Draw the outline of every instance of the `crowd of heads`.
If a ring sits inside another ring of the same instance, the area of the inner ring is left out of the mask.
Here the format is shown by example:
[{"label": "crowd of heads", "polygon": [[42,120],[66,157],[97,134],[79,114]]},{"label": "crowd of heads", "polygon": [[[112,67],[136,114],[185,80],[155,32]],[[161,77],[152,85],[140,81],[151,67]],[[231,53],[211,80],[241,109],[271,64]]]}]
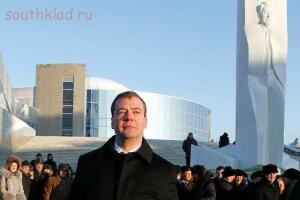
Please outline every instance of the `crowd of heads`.
[{"label": "crowd of heads", "polygon": [[[8,156],[6,160],[6,165],[0,169],[0,178],[1,188],[0,199],[29,199],[33,200],[48,199],[45,196],[45,192],[53,185],[52,182],[53,182],[52,177],[58,179],[59,183],[63,182],[66,193],[70,192],[71,186],[72,181],[74,176],[74,173],[69,163],[60,163],[57,168],[56,162],[55,162],[51,153],[48,154],[46,160],[43,160],[42,153],[37,153],[35,159],[30,161],[26,160],[21,161],[19,157],[14,155]],[[54,191],[52,187],[50,191]],[[12,182],[15,184],[10,184]],[[46,194],[49,196],[50,194]]]},{"label": "crowd of heads", "polygon": [[[218,166],[214,172],[207,170],[203,165],[196,165],[192,167],[188,166],[177,166],[177,187],[178,195],[180,200],[195,200],[203,198],[222,200],[234,200],[238,199],[245,200],[250,199],[252,200],[259,199],[264,196],[271,196],[271,199],[280,199],[284,200],[293,199],[300,199],[299,193],[300,187],[300,172],[293,168],[287,169],[280,175],[280,170],[275,164],[267,164],[260,169],[250,173],[240,169],[234,169],[230,166]],[[263,194],[269,192],[269,185],[272,189],[271,194]]]}]

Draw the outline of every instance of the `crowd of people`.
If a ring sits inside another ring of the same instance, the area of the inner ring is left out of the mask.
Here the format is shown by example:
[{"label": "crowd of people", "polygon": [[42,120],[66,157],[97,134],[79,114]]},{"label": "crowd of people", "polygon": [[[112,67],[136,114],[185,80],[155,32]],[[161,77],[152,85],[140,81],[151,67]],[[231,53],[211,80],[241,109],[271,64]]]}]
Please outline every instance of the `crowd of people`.
[{"label": "crowd of people", "polygon": [[[277,165],[269,164],[262,167],[262,169],[249,174],[240,169],[234,169],[229,166],[224,167],[220,166],[216,168],[214,173],[206,169],[203,165],[187,166],[176,166],[177,174],[177,180],[176,187],[179,200],[300,200],[300,172],[292,168],[279,175]],[[6,162],[6,166],[0,168],[0,199],[7,200],[68,200],[70,195],[74,173],[70,165],[66,163],[56,164],[51,153],[47,155],[47,160],[43,162],[42,155],[38,153],[35,159],[30,162],[26,160],[21,161],[17,156],[8,156]]]},{"label": "crowd of people", "polygon": [[177,189],[179,200],[256,200],[300,200],[300,172],[293,168],[288,169],[282,174],[278,174],[279,171],[276,165],[270,164],[261,167],[263,168],[248,175],[246,172],[240,169],[234,169],[229,166],[224,167],[222,166],[217,167],[214,174],[201,165],[196,165],[192,167],[186,166],[181,167],[177,165]]},{"label": "crowd of people", "polygon": [[47,160],[43,161],[41,153],[38,153],[35,159],[30,162],[27,160],[20,161],[22,160],[16,156],[8,156],[6,160],[6,165],[0,168],[0,200],[63,200],[68,199],[71,191],[71,187],[74,174],[70,165],[66,163],[61,163],[57,166],[56,162],[53,160],[53,156],[50,152],[47,156]]}]

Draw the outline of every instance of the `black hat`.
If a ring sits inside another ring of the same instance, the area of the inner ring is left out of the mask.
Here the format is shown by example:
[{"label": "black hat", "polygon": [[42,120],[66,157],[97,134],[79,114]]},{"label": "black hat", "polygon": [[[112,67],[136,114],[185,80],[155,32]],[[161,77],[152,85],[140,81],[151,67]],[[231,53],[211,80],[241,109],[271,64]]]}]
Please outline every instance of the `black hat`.
[{"label": "black hat", "polygon": [[223,171],[222,174],[223,177],[235,176],[236,173],[234,169],[227,169]]},{"label": "black hat", "polygon": [[43,167],[43,169],[48,169],[52,170],[52,166],[49,164],[44,164]]},{"label": "black hat", "polygon": [[247,172],[246,174],[243,170],[239,169],[236,169],[236,176],[239,176],[248,177]]},{"label": "black hat", "polygon": [[38,158],[35,160],[35,164],[42,163],[43,165],[43,161],[42,158]]},{"label": "black hat", "polygon": [[283,174],[284,177],[290,179],[295,180],[300,179],[300,172],[297,170],[293,168],[290,168],[286,170]]},{"label": "black hat", "polygon": [[268,175],[266,174],[274,173],[278,173],[277,166],[273,164],[269,164],[264,166],[263,165],[263,169],[262,167],[263,174]]},{"label": "black hat", "polygon": [[27,160],[23,160],[25,161],[22,161],[21,165],[24,166],[31,166],[30,162]]},{"label": "black hat", "polygon": [[64,163],[62,163],[58,165],[58,171],[68,171],[70,169],[68,164]]},{"label": "black hat", "polygon": [[258,177],[262,177],[263,175],[263,171],[261,170],[260,170],[253,172],[251,175],[251,180],[252,180]]}]

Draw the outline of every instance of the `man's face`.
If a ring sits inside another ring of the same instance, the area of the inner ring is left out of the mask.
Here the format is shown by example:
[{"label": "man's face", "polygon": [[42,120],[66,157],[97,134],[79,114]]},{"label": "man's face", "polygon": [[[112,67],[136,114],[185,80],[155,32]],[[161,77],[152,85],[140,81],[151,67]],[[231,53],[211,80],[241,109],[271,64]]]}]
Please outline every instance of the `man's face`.
[{"label": "man's face", "polygon": [[273,183],[275,181],[277,173],[271,173],[266,175],[265,174],[266,179],[271,183]]},{"label": "man's face", "polygon": [[43,168],[43,164],[41,163],[36,163],[36,170],[40,172],[40,170],[41,172]]},{"label": "man's face", "polygon": [[59,172],[59,176],[62,177],[66,177],[67,173],[68,172],[60,170]]},{"label": "man's face", "polygon": [[52,170],[47,168],[47,169],[42,170],[47,174],[50,175],[52,175]]},{"label": "man's face", "polygon": [[230,183],[232,183],[234,181],[235,177],[236,176],[229,176],[225,179]]},{"label": "man's face", "polygon": [[117,136],[119,136],[123,138],[124,139],[134,139],[143,138],[143,133],[145,127],[146,129],[147,122],[147,118],[144,116],[145,114],[143,102],[138,98],[137,97],[133,97],[129,98],[125,97],[126,98],[121,98],[116,101],[116,107],[115,105],[114,115],[111,120],[111,124]]},{"label": "man's face", "polygon": [[29,172],[30,167],[28,166],[22,166],[21,171],[26,174],[30,173]]},{"label": "man's face", "polygon": [[224,170],[225,169],[221,169],[216,171],[216,175],[218,178],[219,179],[223,178],[222,177],[222,173]]},{"label": "man's face", "polygon": [[243,180],[243,176],[235,176],[235,181],[236,185],[240,185],[241,184]]},{"label": "man's face", "polygon": [[186,182],[187,181],[191,181],[192,179],[192,172],[189,170],[188,170],[184,172]]}]

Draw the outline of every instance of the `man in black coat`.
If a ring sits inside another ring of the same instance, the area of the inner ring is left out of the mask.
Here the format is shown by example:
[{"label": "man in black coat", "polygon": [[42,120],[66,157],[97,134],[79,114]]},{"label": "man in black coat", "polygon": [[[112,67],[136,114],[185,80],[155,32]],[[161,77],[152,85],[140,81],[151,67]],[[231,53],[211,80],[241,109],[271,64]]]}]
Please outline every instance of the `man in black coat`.
[{"label": "man in black coat", "polygon": [[230,168],[225,168],[225,169],[222,174],[222,178],[217,188],[216,189],[217,193],[216,198],[218,200],[236,200],[236,198],[233,184],[235,177],[235,170]]},{"label": "man in black coat", "polygon": [[22,181],[24,193],[25,194],[27,199],[29,199],[30,191],[31,181],[29,171],[31,165],[29,161],[25,160],[23,162],[22,160],[22,165],[21,169],[22,175]]},{"label": "man in black coat", "polygon": [[183,142],[182,148],[185,153],[186,163],[187,166],[190,166],[191,149],[191,147],[192,143],[193,145],[198,146],[197,141],[193,138],[193,134],[190,132],[189,134],[188,132],[187,140],[186,138]]},{"label": "man in black coat", "polygon": [[263,174],[264,174],[261,181],[258,184],[258,186],[255,192],[255,198],[252,200],[279,200],[280,193],[279,190],[279,185],[277,181],[276,180],[276,176],[278,172],[277,167],[277,166],[272,164],[268,164],[268,165],[263,166]]},{"label": "man in black coat", "polygon": [[136,92],[129,91],[120,94],[115,98],[112,104],[111,109],[112,118],[111,123],[116,135],[109,139],[101,148],[80,156],[74,181],[71,196],[71,200],[81,200],[85,199],[94,200],[146,200],[150,199],[173,200],[178,200],[176,189],[176,171],[173,165],[153,152],[147,142],[143,137],[143,131],[146,127],[147,121],[146,115],[147,111],[145,102]]}]

